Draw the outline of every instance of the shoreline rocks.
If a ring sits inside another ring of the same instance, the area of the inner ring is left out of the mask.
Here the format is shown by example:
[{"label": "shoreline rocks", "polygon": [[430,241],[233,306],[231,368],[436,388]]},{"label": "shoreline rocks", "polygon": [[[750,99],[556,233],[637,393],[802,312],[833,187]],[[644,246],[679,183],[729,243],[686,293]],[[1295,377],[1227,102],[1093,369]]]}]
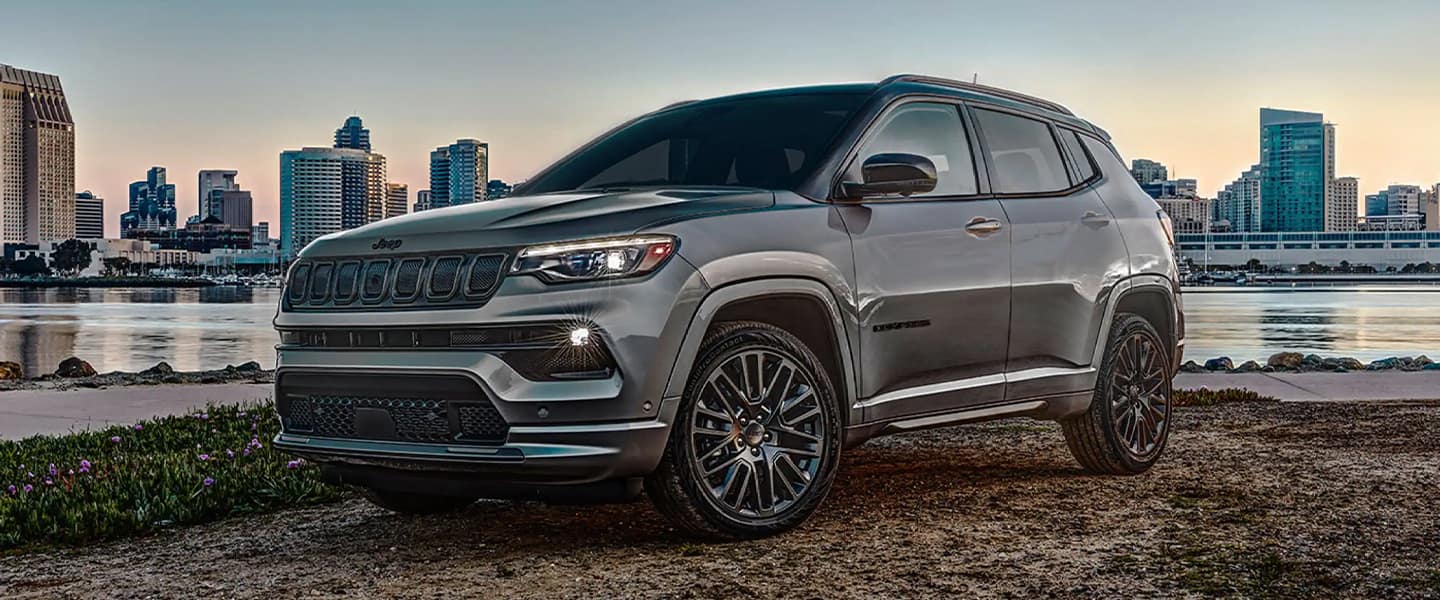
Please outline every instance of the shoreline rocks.
[{"label": "shoreline rocks", "polygon": [[1351,357],[1323,357],[1313,354],[1306,355],[1296,352],[1280,352],[1272,355],[1262,364],[1253,360],[1248,360],[1236,366],[1230,357],[1224,356],[1205,360],[1203,364],[1188,359],[1180,368],[1180,372],[1189,373],[1225,372],[1230,373],[1267,372],[1339,372],[1362,371],[1386,371],[1390,370],[1410,372],[1426,370],[1440,370],[1440,364],[1424,355],[1412,357],[1388,357],[1366,363]]},{"label": "shoreline rocks", "polygon": [[0,391],[43,389],[100,388],[144,385],[172,385],[239,383],[274,383],[274,372],[263,368],[258,362],[250,361],[238,365],[228,365],[221,369],[194,371],[177,371],[165,361],[137,372],[116,371],[99,373],[87,362],[77,357],[70,357],[60,363],[55,372],[43,374],[37,377],[24,377],[21,365],[11,362],[0,361]]}]

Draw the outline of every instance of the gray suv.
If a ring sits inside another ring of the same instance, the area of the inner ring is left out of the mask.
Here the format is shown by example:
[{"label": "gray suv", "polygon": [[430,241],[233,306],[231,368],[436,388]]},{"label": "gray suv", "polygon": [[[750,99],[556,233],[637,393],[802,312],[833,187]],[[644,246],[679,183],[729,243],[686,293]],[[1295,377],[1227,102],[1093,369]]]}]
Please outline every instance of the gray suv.
[{"label": "gray suv", "polygon": [[275,399],[283,427],[275,446],[321,463],[328,481],[357,486],[382,507],[416,514],[456,509],[483,497],[556,501],[624,501],[643,493],[684,533],[722,539],[759,537],[793,528],[815,511],[834,481],[842,451],[879,435],[1007,417],[1059,420],[1074,457],[1090,472],[1141,473],[1157,461],[1169,436],[1172,375],[1181,357],[1184,328],[1168,218],[1131,178],[1104,131],[1051,102],[997,88],[906,74],[873,83],[765,91],[671,105],[611,130],[533,177],[513,197],[417,213],[322,237],[307,246],[292,266],[275,323],[280,335]]}]

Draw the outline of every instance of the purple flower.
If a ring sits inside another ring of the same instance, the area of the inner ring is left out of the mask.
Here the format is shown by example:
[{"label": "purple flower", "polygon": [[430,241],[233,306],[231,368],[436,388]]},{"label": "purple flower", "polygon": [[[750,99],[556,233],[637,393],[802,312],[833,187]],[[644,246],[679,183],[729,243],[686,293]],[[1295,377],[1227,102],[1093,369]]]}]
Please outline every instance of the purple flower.
[{"label": "purple flower", "polygon": [[248,446],[244,448],[243,448],[242,452],[244,456],[250,456],[252,453],[252,449]]},{"label": "purple flower", "polygon": [[17,487],[14,485],[9,485],[6,489],[9,494],[13,496],[17,494]]},{"label": "purple flower", "polygon": [[211,487],[215,482],[214,478],[207,477],[202,481],[203,487]]},{"label": "purple flower", "polygon": [[35,477],[35,474],[32,472],[27,472],[27,478],[32,479],[36,478]]},{"label": "purple flower", "polygon": [[72,476],[75,474],[75,470],[73,469],[67,469],[67,474],[68,476]]},{"label": "purple flower", "polygon": [[238,416],[242,418],[247,416],[247,413],[245,412],[241,412],[237,414],[239,415]]},{"label": "purple flower", "polygon": [[48,468],[48,474],[53,477],[58,474],[56,465],[52,463]]},{"label": "purple flower", "polygon": [[258,429],[258,424],[256,423],[252,423],[251,430],[253,431],[257,431]]},{"label": "purple flower", "polygon": [[210,456],[209,454],[205,453],[201,453],[198,457],[200,461],[209,461],[211,457]]},{"label": "purple flower", "polygon": [[82,473],[86,473],[90,471],[92,466],[91,462],[87,460],[80,461],[79,470]]},{"label": "purple flower", "polygon": [[235,456],[235,452],[234,454],[233,450],[227,448],[225,451],[227,458],[233,459]]},{"label": "purple flower", "polygon": [[50,478],[46,478],[44,481],[44,485],[49,486],[53,486],[53,482]]},{"label": "purple flower", "polygon": [[121,441],[121,437],[119,436],[112,436],[109,440],[113,443],[120,443]]},{"label": "purple flower", "polygon": [[298,460],[292,460],[286,463],[286,468],[292,470],[297,469],[302,465],[301,461],[297,459]]},{"label": "purple flower", "polygon": [[27,484],[23,486],[22,491],[25,493],[29,493],[33,491],[33,485]]},{"label": "purple flower", "polygon": [[143,430],[143,425],[139,423],[138,423],[134,425],[134,429],[135,431],[139,431]]}]

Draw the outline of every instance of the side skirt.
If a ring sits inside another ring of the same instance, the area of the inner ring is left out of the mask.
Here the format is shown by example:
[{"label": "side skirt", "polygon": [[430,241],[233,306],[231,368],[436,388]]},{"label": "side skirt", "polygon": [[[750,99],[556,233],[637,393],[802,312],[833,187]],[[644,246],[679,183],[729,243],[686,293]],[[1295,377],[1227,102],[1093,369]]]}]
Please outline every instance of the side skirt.
[{"label": "side skirt", "polygon": [[878,423],[869,423],[848,428],[845,432],[845,447],[853,447],[875,437],[899,433],[1016,417],[1024,417],[1046,420],[1064,420],[1084,413],[1089,407],[1094,391],[1087,390],[1050,396],[969,408],[963,410],[906,417]]}]

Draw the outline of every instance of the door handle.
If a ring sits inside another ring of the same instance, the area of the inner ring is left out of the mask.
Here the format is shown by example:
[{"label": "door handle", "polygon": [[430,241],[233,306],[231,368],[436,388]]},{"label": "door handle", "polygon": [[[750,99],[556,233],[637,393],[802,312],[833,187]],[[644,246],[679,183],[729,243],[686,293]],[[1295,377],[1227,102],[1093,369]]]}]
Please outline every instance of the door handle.
[{"label": "door handle", "polygon": [[1111,221],[1109,217],[1095,211],[1086,211],[1080,220],[1085,224],[1103,225],[1107,224]]},{"label": "door handle", "polygon": [[975,217],[965,227],[966,231],[973,234],[982,235],[986,235],[994,233],[1002,229],[1003,225],[999,220],[985,217]]}]

